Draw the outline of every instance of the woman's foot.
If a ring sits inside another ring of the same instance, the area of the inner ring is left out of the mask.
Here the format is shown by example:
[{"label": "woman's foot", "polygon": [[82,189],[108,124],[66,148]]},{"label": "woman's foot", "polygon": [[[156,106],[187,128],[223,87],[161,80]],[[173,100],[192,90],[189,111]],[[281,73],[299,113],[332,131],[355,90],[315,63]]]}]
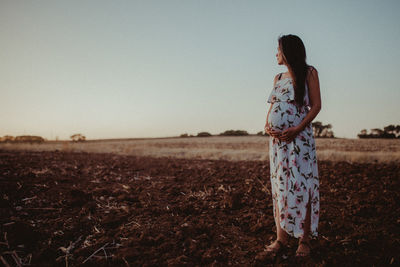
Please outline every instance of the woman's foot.
[{"label": "woman's foot", "polygon": [[272,261],[274,261],[277,254],[283,250],[287,247],[288,241],[274,240],[270,245],[266,246],[266,249],[258,254],[255,259],[259,262]]},{"label": "woman's foot", "polygon": [[287,247],[288,243],[288,241],[280,240],[276,239],[278,240],[273,241],[270,245],[266,246],[266,250],[268,253],[269,254],[274,256],[279,252],[283,250]]},{"label": "woman's foot", "polygon": [[299,243],[298,247],[296,251],[296,257],[297,257],[301,258],[306,257],[310,255],[311,249],[310,241],[308,240],[301,240]]}]

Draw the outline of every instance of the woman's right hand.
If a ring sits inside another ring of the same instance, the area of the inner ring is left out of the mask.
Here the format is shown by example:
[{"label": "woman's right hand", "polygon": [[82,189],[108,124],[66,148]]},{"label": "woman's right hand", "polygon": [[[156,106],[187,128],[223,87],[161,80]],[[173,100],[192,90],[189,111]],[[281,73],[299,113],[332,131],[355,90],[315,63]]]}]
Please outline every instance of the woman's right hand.
[{"label": "woman's right hand", "polygon": [[276,138],[280,138],[281,136],[281,132],[279,131],[273,130],[269,127],[268,123],[267,125],[265,125],[264,129],[266,133],[267,133],[271,136]]}]

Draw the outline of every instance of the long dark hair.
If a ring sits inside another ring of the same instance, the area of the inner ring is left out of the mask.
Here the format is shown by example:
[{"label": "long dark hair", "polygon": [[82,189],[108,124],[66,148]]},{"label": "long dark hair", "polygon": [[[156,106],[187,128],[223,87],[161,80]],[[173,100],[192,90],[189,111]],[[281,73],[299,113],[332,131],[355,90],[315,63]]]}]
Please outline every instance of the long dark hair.
[{"label": "long dark hair", "polygon": [[304,104],[303,100],[305,93],[305,87],[308,68],[310,67],[314,68],[306,63],[306,52],[305,47],[302,41],[299,37],[295,35],[290,34],[288,35],[279,36],[278,41],[280,49],[287,64],[289,72],[293,78],[293,85],[295,92],[295,101],[298,106],[303,106]]}]

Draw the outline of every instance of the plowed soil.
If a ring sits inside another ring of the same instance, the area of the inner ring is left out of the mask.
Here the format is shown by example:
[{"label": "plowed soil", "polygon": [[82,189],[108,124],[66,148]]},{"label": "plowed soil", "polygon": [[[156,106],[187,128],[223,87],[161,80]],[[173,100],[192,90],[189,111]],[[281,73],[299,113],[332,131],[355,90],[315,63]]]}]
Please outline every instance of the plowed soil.
[{"label": "plowed soil", "polygon": [[[296,264],[295,254],[298,239],[290,238],[289,248],[274,259],[268,259],[262,256],[263,249],[276,237],[269,177],[269,162],[255,161],[236,161],[138,157],[109,154],[50,152],[0,151],[0,263],[15,266],[17,261],[34,266],[176,266],[180,265],[195,266],[265,266],[272,263],[287,265]],[[352,164],[344,162],[319,161],[320,187],[320,216],[318,238],[311,240],[312,251],[310,258],[302,261],[305,265],[316,266],[376,266],[400,264],[400,166],[396,164]]]}]

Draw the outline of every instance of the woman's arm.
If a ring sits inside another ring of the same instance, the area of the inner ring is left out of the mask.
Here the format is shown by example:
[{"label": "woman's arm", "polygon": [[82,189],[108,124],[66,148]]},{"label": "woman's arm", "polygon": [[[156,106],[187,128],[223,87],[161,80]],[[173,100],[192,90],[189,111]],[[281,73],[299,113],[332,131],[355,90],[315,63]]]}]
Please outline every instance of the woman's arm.
[{"label": "woman's arm", "polygon": [[312,68],[309,72],[309,74],[307,77],[307,82],[309,90],[309,94],[310,102],[311,109],[310,110],[306,116],[299,125],[297,125],[299,132],[303,131],[308,124],[312,122],[312,121],[317,115],[321,109],[321,102],[320,89],[318,73],[316,69]]},{"label": "woman's arm", "polygon": [[301,123],[296,126],[287,129],[283,131],[281,136],[279,138],[283,141],[287,142],[291,142],[297,135],[307,127],[317,115],[321,109],[321,104],[320,89],[319,82],[318,73],[315,68],[312,68],[307,76],[307,82],[309,90],[309,94],[310,102],[311,109],[302,121]]}]

